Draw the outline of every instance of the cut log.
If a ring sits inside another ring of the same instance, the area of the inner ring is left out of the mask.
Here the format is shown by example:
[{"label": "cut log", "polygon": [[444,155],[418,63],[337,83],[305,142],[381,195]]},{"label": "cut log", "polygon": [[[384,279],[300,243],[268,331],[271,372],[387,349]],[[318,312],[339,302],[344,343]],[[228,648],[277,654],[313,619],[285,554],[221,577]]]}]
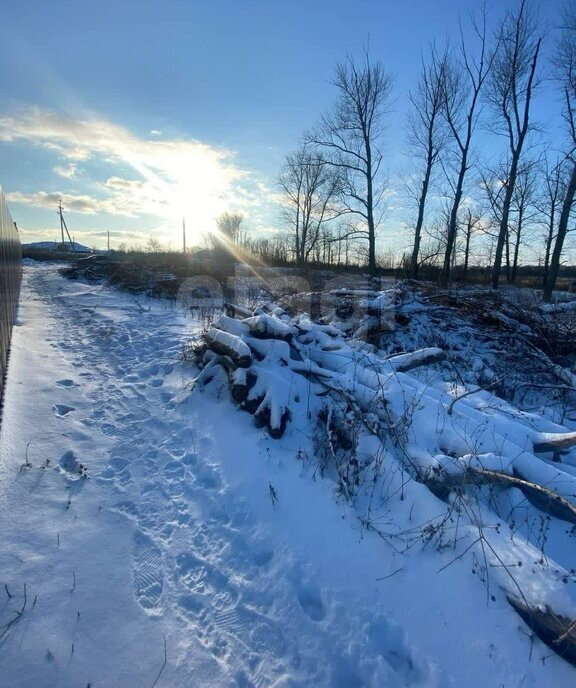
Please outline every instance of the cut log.
[{"label": "cut log", "polygon": [[561,433],[557,434],[553,433],[540,433],[534,441],[533,446],[535,453],[540,453],[562,451],[568,450],[576,446],[576,432],[572,432],[570,433]]},{"label": "cut log", "polygon": [[239,367],[249,367],[253,360],[250,348],[240,337],[231,334],[222,330],[212,328],[205,334],[205,340],[208,347],[217,353],[227,356]]},{"label": "cut log", "polygon": [[256,376],[250,369],[244,368],[238,368],[231,372],[229,377],[232,397],[236,403],[241,404],[246,401],[249,392],[256,382]]},{"label": "cut log", "polygon": [[290,413],[288,409],[284,407],[281,409],[279,417],[274,415],[274,407],[268,403],[266,397],[256,411],[254,415],[257,424],[260,428],[266,426],[271,437],[275,439],[281,438],[285,431],[287,423],[290,417]]},{"label": "cut log", "polygon": [[245,318],[253,316],[253,312],[251,310],[229,302],[224,303],[224,308],[227,315],[234,318]]},{"label": "cut log", "polygon": [[241,321],[226,315],[223,315],[212,323],[213,328],[224,331],[241,338],[245,337],[249,332],[247,327]]},{"label": "cut log", "polygon": [[554,613],[548,606],[543,609],[527,606],[525,602],[509,595],[506,599],[537,637],[561,657],[574,666],[576,666],[576,620]]},{"label": "cut log", "polygon": [[276,318],[266,314],[262,314],[241,321],[249,330],[251,334],[257,337],[279,339],[289,341],[292,337],[295,331],[293,328]]}]

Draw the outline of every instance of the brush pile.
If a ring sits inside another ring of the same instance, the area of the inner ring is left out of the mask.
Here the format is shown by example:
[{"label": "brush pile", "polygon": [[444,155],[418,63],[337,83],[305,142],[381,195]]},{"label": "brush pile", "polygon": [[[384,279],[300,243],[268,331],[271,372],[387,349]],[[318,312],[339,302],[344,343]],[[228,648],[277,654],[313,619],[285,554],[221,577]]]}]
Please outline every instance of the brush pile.
[{"label": "brush pile", "polygon": [[[417,542],[433,543],[442,555],[450,548],[453,555],[447,566],[473,553],[475,568],[493,602],[497,589],[542,640],[572,663],[576,661],[576,573],[574,566],[576,523],[576,431],[542,415],[522,410],[495,394],[496,381],[488,375],[483,357],[493,344],[490,336],[466,320],[466,339],[490,342],[473,353],[467,348],[469,370],[456,370],[463,360],[463,349],[436,345],[389,353],[389,349],[413,338],[448,306],[421,297],[408,299],[396,288],[380,293],[330,293],[329,308],[314,321],[306,314],[293,315],[296,296],[288,308],[270,304],[251,312],[232,306],[206,330],[194,347],[200,371],[194,386],[223,394],[253,417],[273,437],[299,443],[298,455],[336,483],[338,493],[354,507],[363,526],[381,536],[395,551],[405,555]],[[575,394],[570,371],[558,365],[555,383],[573,403]],[[438,345],[446,341],[447,323],[436,337]],[[496,328],[499,336],[511,324],[499,322]],[[415,325],[416,333],[408,334],[408,323]],[[477,384],[484,374],[488,384]]]}]

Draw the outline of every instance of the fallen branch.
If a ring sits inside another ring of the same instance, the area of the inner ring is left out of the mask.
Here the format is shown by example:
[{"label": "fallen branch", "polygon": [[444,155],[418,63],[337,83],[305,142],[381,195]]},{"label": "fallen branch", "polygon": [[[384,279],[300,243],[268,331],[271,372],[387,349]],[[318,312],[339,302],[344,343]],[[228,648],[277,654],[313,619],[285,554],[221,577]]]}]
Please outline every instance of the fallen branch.
[{"label": "fallen branch", "polygon": [[156,686],[167,663],[167,642],[165,634],[164,636],[164,660],[159,672],[155,679],[150,688],[154,688]]},{"label": "fallen branch", "polygon": [[448,409],[448,415],[452,414],[455,403],[466,397],[479,392],[488,390],[492,388],[501,382],[505,378],[498,378],[498,379],[491,381],[487,384],[483,386],[473,390],[471,390],[453,399]]},{"label": "fallen branch", "polygon": [[431,479],[425,479],[424,483],[430,488],[432,492],[441,498],[445,498],[451,490],[468,485],[480,485],[493,484],[502,487],[514,487],[519,488],[530,502],[538,509],[552,516],[571,523],[576,524],[576,507],[567,500],[552,490],[525,479],[518,475],[512,475],[496,471],[471,467],[467,467],[462,473],[453,473],[445,474],[439,479],[438,475]]},{"label": "fallen branch", "polygon": [[0,628],[0,641],[4,638],[10,629],[15,623],[21,619],[27,605],[27,587],[25,582],[24,584],[24,597],[22,607],[18,610],[14,610],[16,616],[7,623]]},{"label": "fallen branch", "polygon": [[518,599],[509,595],[507,600],[538,638],[560,656],[572,665],[576,667],[576,621],[555,613],[547,606],[543,610],[537,607],[530,607]]}]

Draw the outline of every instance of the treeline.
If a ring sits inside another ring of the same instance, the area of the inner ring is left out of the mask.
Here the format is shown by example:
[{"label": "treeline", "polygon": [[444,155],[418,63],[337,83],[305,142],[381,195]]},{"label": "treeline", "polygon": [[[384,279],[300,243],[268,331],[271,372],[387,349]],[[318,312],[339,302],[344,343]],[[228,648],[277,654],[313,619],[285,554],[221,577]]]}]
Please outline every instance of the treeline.
[{"label": "treeline", "polygon": [[[510,284],[518,279],[523,252],[529,248],[541,267],[545,299],[549,299],[568,248],[576,186],[576,3],[570,1],[561,12],[561,25],[545,34],[535,5],[523,0],[492,24],[486,9],[470,17],[455,43],[432,44],[422,57],[419,76],[410,93],[406,137],[412,168],[404,177],[403,193],[411,203],[413,219],[407,224],[411,247],[394,258],[415,279],[426,268],[434,268],[443,286],[449,283],[456,267],[465,276],[472,264],[490,265],[490,284],[496,289],[503,275]],[[387,117],[394,96],[393,79],[380,60],[374,60],[366,49],[360,61],[350,56],[336,66],[332,83],[337,94],[334,103],[303,135],[299,147],[287,157],[278,179],[285,235],[270,239],[244,239],[256,253],[291,259],[301,267],[309,263],[345,264],[365,263],[373,274],[378,268],[377,238],[390,192],[385,155]],[[557,117],[563,121],[562,143],[548,141],[533,118],[534,105],[546,80],[553,82],[557,92]],[[480,136],[497,146],[498,153],[485,160],[478,150]]]}]

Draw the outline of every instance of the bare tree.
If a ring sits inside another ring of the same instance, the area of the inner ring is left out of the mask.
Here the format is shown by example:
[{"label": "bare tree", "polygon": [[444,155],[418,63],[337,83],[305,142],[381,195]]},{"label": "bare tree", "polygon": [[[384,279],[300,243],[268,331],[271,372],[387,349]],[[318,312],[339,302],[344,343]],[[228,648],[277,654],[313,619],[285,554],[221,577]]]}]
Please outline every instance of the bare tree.
[{"label": "bare tree", "polygon": [[287,223],[290,240],[297,264],[303,267],[314,253],[326,223],[342,214],[343,210],[336,205],[336,199],[342,188],[342,171],[328,163],[322,155],[311,151],[305,145],[287,157],[277,183],[284,195],[283,215]]},{"label": "bare tree", "polygon": [[542,41],[536,16],[528,4],[527,0],[521,0],[517,9],[508,11],[501,23],[497,35],[498,42],[494,52],[492,68],[487,92],[489,101],[497,117],[496,132],[506,137],[509,151],[509,161],[505,182],[505,190],[502,205],[502,211],[494,259],[492,278],[492,288],[497,289],[501,272],[503,251],[509,229],[508,225],[521,158],[531,126],[530,113],[535,87],[537,86],[536,75],[538,60]]},{"label": "bare tree", "polygon": [[471,165],[470,159],[473,134],[475,130],[480,110],[480,95],[491,67],[491,60],[487,53],[487,44],[486,11],[483,10],[479,19],[472,15],[471,22],[478,45],[475,55],[468,46],[461,27],[459,56],[447,61],[444,83],[444,113],[450,132],[454,150],[454,159],[451,166],[455,177],[451,184],[451,202],[441,278],[441,284],[445,287],[449,283],[454,248],[458,227],[458,216],[464,192],[465,179]]},{"label": "bare tree", "polygon": [[412,155],[423,162],[421,182],[413,191],[408,184],[408,192],[415,198],[417,206],[417,217],[414,229],[414,239],[410,270],[411,276],[415,279],[418,275],[419,257],[427,198],[430,189],[433,171],[439,156],[446,142],[446,131],[442,113],[444,102],[444,84],[447,59],[447,52],[439,56],[434,46],[430,50],[429,65],[422,60],[420,73],[416,87],[409,94],[411,109],[408,116],[408,141]]},{"label": "bare tree", "polygon": [[240,238],[243,220],[243,216],[239,213],[223,212],[217,219],[217,227],[223,241],[228,241],[232,243],[238,243]]},{"label": "bare tree", "polygon": [[574,2],[567,2],[564,11],[564,30],[558,46],[556,61],[557,74],[563,94],[564,102],[563,116],[568,129],[566,159],[570,170],[564,194],[557,232],[546,281],[543,292],[544,301],[550,301],[558,276],[564,244],[569,230],[568,225],[576,194],[576,7]]},{"label": "bare tree", "polygon": [[376,215],[384,195],[385,185],[382,180],[383,153],[381,146],[384,130],[384,116],[389,110],[393,81],[380,62],[372,64],[366,49],[363,62],[359,64],[350,56],[336,67],[333,85],[338,89],[338,97],[332,108],[322,115],[317,126],[306,135],[306,142],[323,148],[327,162],[344,173],[340,197],[347,211],[359,217],[366,228],[361,230],[368,240],[368,266],[373,275],[376,270],[376,231],[379,219]]},{"label": "bare tree", "polygon": [[467,281],[470,263],[471,251],[471,247],[474,236],[484,231],[484,219],[481,207],[472,208],[467,207],[465,212],[464,233],[464,245],[463,249],[464,257],[462,276],[463,280]]},{"label": "bare tree", "polygon": [[163,251],[163,247],[158,239],[153,237],[149,237],[146,243],[146,251],[152,253],[158,253]]}]

